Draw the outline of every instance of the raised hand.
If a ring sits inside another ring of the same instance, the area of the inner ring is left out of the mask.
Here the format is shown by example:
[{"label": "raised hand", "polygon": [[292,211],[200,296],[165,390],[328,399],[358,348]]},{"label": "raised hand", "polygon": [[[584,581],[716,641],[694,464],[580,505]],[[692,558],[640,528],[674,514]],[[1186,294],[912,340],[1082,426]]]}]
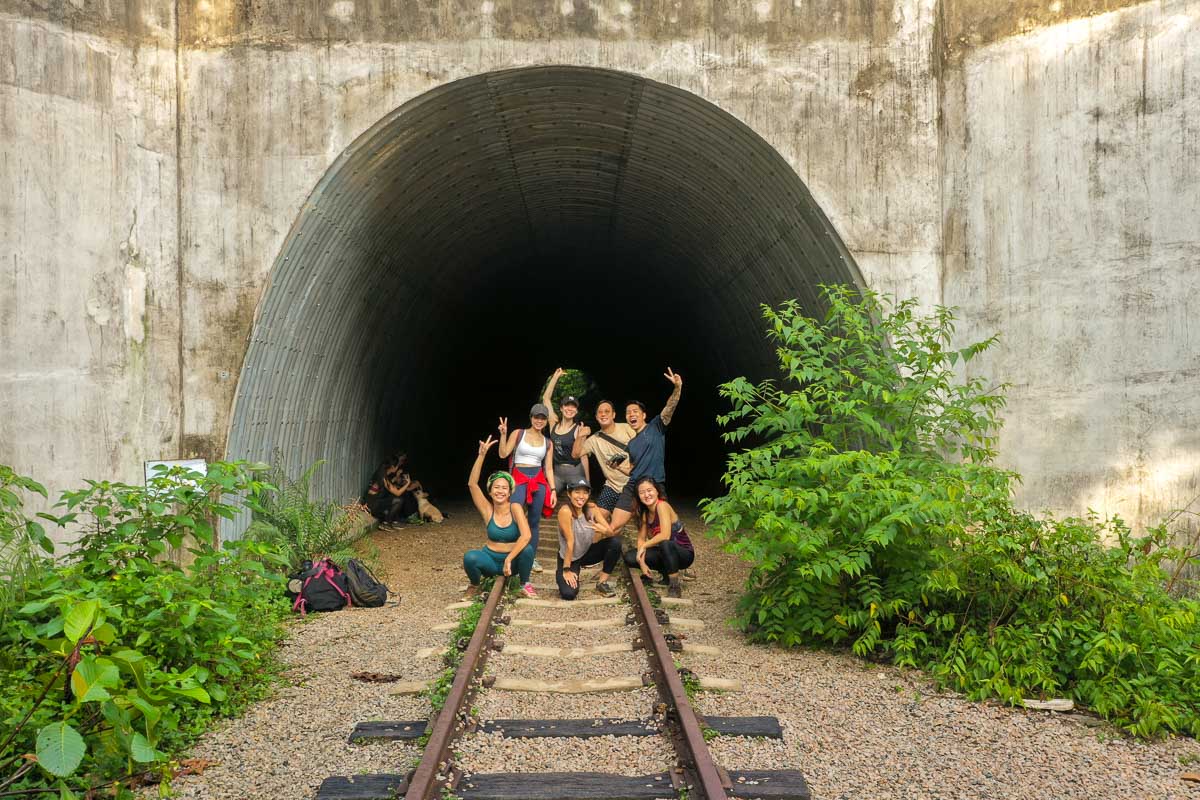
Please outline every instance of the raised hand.
[{"label": "raised hand", "polygon": [[484,457],[490,448],[497,443],[489,434],[486,440],[479,441],[479,446],[478,453],[479,457]]},{"label": "raised hand", "polygon": [[675,374],[669,366],[663,376],[676,387],[681,387],[683,382],[682,376],[676,373]]},{"label": "raised hand", "polygon": [[589,427],[583,424],[579,424],[575,430],[575,438],[578,439],[591,435],[592,431]]},{"label": "raised hand", "polygon": [[500,417],[499,419],[498,430],[502,439],[506,438],[508,433],[508,423],[506,417]]},{"label": "raised hand", "polygon": [[559,366],[552,375],[552,379],[556,381],[562,377],[565,373],[565,369]]}]

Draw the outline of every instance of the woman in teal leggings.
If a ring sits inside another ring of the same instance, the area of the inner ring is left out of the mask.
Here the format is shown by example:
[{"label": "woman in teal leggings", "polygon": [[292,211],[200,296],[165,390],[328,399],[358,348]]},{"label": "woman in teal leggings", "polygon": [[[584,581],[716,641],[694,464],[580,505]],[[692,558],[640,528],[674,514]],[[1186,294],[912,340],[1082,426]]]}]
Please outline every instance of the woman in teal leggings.
[{"label": "woman in teal leggings", "polygon": [[489,435],[488,440],[479,442],[479,450],[468,480],[468,487],[475,506],[486,523],[488,541],[485,547],[464,553],[463,564],[470,583],[467,593],[468,597],[480,594],[480,582],[483,576],[510,576],[515,566],[527,597],[537,597],[529,579],[534,556],[530,529],[523,505],[511,501],[514,480],[511,475],[502,471],[494,473],[487,478],[487,496],[478,485],[486,453],[496,442]]}]

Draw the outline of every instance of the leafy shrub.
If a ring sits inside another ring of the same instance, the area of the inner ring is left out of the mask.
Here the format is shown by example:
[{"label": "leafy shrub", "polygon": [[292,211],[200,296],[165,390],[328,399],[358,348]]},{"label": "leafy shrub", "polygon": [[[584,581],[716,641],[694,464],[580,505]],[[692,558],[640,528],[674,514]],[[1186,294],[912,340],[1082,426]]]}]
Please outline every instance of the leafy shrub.
[{"label": "leafy shrub", "polygon": [[[0,730],[11,732],[0,738],[0,791],[53,786],[64,796],[142,773],[165,774],[169,753],[178,750],[213,717],[234,712],[262,693],[271,676],[271,655],[289,610],[282,590],[281,558],[262,544],[250,542],[215,546],[211,535],[214,518],[232,516],[235,508],[220,501],[221,493],[257,489],[242,465],[217,463],[204,476],[175,469],[160,474],[143,487],[92,481],[82,491],[63,493],[63,526],[80,526],[79,546],[68,563],[26,585],[25,603],[0,633]],[[162,557],[168,547],[187,545],[193,559],[187,569]]]},{"label": "leafy shrub", "polygon": [[750,445],[729,457],[725,496],[703,502],[708,530],[753,566],[738,609],[738,621],[756,639],[787,644],[848,642],[855,653],[928,669],[941,680],[976,698],[995,696],[1011,702],[1035,695],[1068,695],[1142,736],[1170,730],[1200,733],[1200,629],[1196,602],[1170,598],[1164,564],[1194,561],[1196,556],[1171,547],[1165,525],[1136,540],[1121,521],[1038,519],[1013,508],[1010,489],[1017,476],[992,465],[1003,395],[979,379],[959,381],[954,368],[992,345],[994,338],[955,350],[951,309],[920,316],[915,305],[834,287],[823,289],[829,310],[823,321],[805,317],[795,302],[764,311],[783,375],[781,384],[734,379],[720,387],[733,409],[718,421],[734,426],[725,439]]},{"label": "leafy shrub", "polygon": [[6,465],[0,465],[0,627],[6,624],[9,614],[21,600],[27,584],[48,568],[54,547],[43,526],[24,512],[24,494],[33,493],[46,497],[46,489],[31,478],[20,475]]},{"label": "leafy shrub", "polygon": [[311,500],[311,478],[325,461],[318,461],[303,472],[299,478],[291,479],[277,468],[268,474],[269,481],[255,490],[245,504],[253,511],[254,517],[245,538],[266,544],[281,553],[288,562],[288,571],[295,572],[305,560],[315,561],[318,556],[326,556],[343,566],[348,558],[358,557],[369,563],[376,561],[376,551],[364,547],[364,540],[371,531],[371,517],[363,505],[353,504],[344,506],[328,501]]}]

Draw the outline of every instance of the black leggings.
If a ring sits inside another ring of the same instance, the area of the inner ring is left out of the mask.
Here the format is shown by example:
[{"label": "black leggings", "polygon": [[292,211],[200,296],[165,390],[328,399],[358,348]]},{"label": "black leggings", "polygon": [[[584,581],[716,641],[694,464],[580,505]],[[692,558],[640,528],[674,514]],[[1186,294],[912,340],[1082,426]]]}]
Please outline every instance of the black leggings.
[{"label": "black leggings", "polygon": [[[647,549],[645,558],[646,564],[652,571],[656,571],[667,577],[691,566],[695,557],[694,550],[682,547],[671,540],[667,540]],[[636,549],[631,549],[624,554],[625,561],[631,570],[641,570],[638,562]]]},{"label": "black leggings", "polygon": [[578,594],[578,582],[579,572],[582,567],[603,562],[603,572],[609,574],[614,570],[622,555],[622,540],[620,536],[611,536],[594,542],[580,558],[573,560],[570,570],[576,577],[576,587],[571,587],[565,580],[564,575],[563,560],[561,556],[557,557],[556,580],[560,595],[563,600],[574,600]]},{"label": "black leggings", "polygon": [[418,512],[418,503],[414,492],[409,491],[398,497],[388,494],[380,496],[371,503],[369,507],[372,513],[381,523],[388,524],[403,521]]}]

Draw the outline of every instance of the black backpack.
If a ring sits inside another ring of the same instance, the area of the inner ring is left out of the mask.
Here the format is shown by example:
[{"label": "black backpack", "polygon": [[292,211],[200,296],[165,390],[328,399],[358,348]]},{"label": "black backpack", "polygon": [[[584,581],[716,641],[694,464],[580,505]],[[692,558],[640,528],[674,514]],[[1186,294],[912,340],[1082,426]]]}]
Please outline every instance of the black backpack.
[{"label": "black backpack", "polygon": [[320,560],[294,577],[289,587],[296,589],[293,610],[304,614],[310,611],[322,612],[339,610],[352,602],[347,577],[332,560],[326,558]]},{"label": "black backpack", "polygon": [[370,570],[360,560],[351,558],[346,563],[346,575],[348,579],[349,591],[355,605],[371,608],[381,607],[385,604],[389,590],[387,586],[378,580]]}]

